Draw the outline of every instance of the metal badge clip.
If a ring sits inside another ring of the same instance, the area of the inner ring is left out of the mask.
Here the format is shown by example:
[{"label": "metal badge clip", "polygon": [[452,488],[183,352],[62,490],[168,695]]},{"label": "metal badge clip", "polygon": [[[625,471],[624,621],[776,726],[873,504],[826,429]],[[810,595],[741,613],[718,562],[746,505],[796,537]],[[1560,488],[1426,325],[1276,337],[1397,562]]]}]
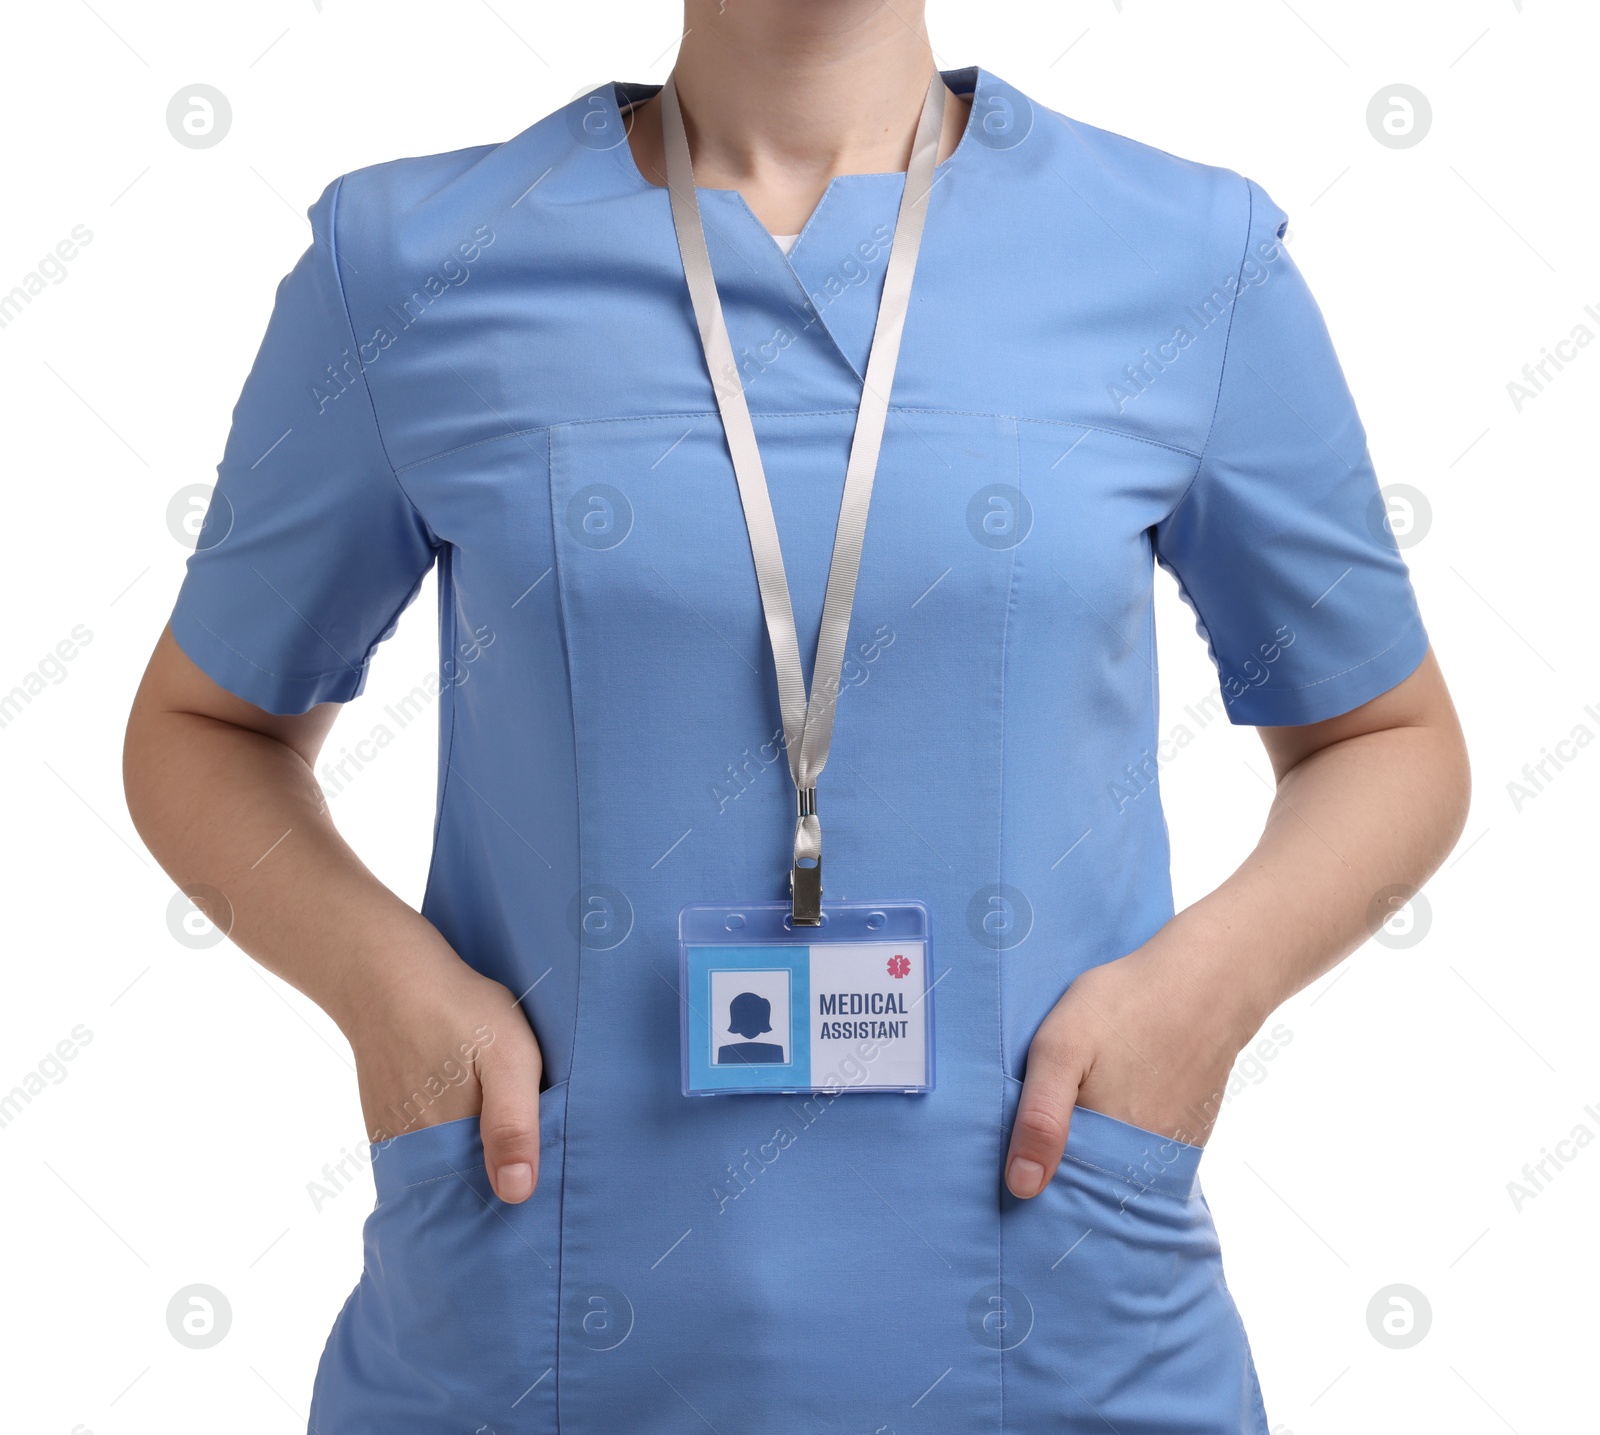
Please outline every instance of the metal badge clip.
[{"label": "metal badge clip", "polygon": [[791,885],[792,903],[791,920],[794,925],[820,926],[822,919],[822,888],[820,859],[813,859],[806,866],[797,861],[791,871]]},{"label": "metal badge clip", "polygon": [[[820,925],[822,895],[820,849],[820,829],[816,824],[816,790],[814,786],[797,790],[797,813],[799,821],[796,833],[796,854],[791,871],[792,923],[796,925]],[[815,857],[802,857],[802,831],[807,825],[807,818],[816,841],[806,844],[818,852]]]}]

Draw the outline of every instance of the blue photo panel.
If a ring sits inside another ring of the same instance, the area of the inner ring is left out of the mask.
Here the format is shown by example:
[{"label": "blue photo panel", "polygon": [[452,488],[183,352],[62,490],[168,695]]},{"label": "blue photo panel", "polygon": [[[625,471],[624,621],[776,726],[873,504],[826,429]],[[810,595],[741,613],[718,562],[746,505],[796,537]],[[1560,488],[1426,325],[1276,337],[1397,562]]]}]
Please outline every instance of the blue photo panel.
[{"label": "blue photo panel", "polygon": [[686,1004],[685,1090],[704,1092],[721,1090],[792,1091],[809,1089],[811,1079],[808,1016],[810,1006],[809,945],[714,945],[689,945],[685,952]]}]

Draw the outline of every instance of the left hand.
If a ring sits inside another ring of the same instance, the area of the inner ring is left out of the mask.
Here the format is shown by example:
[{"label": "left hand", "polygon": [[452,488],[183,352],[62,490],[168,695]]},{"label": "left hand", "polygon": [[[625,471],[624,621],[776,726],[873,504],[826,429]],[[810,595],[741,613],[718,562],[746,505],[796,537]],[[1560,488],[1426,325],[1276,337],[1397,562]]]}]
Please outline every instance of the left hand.
[{"label": "left hand", "polygon": [[1032,1039],[1005,1169],[1006,1184],[1014,1195],[1029,1199],[1045,1189],[1062,1159],[1074,1106],[1078,1105],[1192,1145],[1203,1145],[1214,1125],[1233,1062],[1256,1026],[1233,1012],[1217,981],[1205,974],[1204,964],[1189,961],[1153,942],[1123,957],[1082,973],[1053,1008]]}]

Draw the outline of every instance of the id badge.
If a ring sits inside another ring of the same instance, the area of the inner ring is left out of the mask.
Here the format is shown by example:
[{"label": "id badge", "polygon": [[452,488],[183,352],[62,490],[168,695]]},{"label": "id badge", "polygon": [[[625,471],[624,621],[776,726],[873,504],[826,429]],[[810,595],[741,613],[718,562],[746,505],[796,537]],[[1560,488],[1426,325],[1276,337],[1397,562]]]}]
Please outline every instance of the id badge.
[{"label": "id badge", "polygon": [[819,928],[795,928],[788,901],[736,905],[691,903],[680,912],[680,961],[682,1088],[685,1095],[862,1091],[910,1094],[934,1089],[933,984],[930,975],[927,909],[920,903],[826,903]]}]

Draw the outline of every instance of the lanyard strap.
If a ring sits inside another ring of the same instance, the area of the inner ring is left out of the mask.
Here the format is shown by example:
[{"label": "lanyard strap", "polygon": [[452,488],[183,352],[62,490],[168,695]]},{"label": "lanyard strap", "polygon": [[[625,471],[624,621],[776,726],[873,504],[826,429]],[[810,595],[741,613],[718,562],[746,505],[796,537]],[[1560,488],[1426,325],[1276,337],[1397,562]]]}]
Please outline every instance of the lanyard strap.
[{"label": "lanyard strap", "polygon": [[821,920],[821,830],[816,808],[816,784],[828,757],[867,518],[942,131],[946,88],[938,71],[934,71],[916,128],[853,434],[808,699],[790,593],[760,453],[709,259],[687,140],[672,76],[661,91],[667,177],[673,221],[701,341],[734,467],[775,667],[789,769],[799,799],[791,880],[793,923],[816,926]]}]

